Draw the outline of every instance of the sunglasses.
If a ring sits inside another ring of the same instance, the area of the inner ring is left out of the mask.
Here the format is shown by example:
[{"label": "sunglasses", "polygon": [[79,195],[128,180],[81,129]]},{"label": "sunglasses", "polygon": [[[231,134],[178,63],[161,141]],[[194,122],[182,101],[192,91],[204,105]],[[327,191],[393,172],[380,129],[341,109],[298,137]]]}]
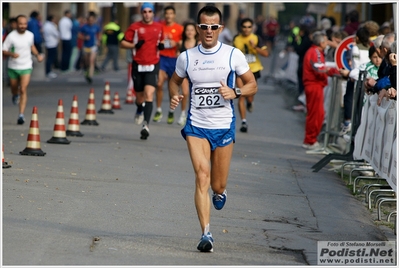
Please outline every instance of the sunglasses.
[{"label": "sunglasses", "polygon": [[143,11],[141,12],[143,13],[152,13],[152,10],[145,10]]},{"label": "sunglasses", "polygon": [[252,26],[242,26],[242,28],[245,28],[243,29],[248,28],[252,28]]},{"label": "sunglasses", "polygon": [[216,30],[220,28],[221,26],[222,28],[222,25],[216,24],[211,25],[205,24],[198,24],[199,28],[203,30],[208,30],[210,28],[212,30]]}]

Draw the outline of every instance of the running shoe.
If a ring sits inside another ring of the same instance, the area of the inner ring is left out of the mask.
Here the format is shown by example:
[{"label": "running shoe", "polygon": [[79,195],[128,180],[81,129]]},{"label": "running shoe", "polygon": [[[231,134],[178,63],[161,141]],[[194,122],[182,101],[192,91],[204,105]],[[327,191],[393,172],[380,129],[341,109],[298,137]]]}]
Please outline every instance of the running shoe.
[{"label": "running shoe", "polygon": [[303,148],[309,150],[313,150],[320,149],[321,147],[319,143],[317,142],[313,143],[315,144],[304,144],[306,143],[302,144],[302,146]]},{"label": "running shoe", "polygon": [[242,124],[240,130],[241,132],[246,133],[248,128],[247,123],[246,122],[242,122]]},{"label": "running shoe", "polygon": [[214,241],[211,233],[209,232],[208,231],[207,235],[203,234],[199,242],[198,241],[197,249],[202,252],[213,252],[213,243]]},{"label": "running shoe", "polygon": [[170,112],[169,111],[168,116],[167,123],[169,124],[173,124],[174,120],[174,113]]},{"label": "running shoe", "polygon": [[142,124],[144,119],[144,115],[142,111],[141,113],[136,113],[135,118],[135,124],[140,125]]},{"label": "running shoe", "polygon": [[163,116],[162,112],[158,111],[157,111],[154,116],[153,121],[156,122],[160,122]]},{"label": "running shoe", "polygon": [[12,96],[12,101],[14,105],[18,105],[20,101],[20,96],[17,94]]},{"label": "running shoe", "polygon": [[181,126],[185,125],[186,121],[186,117],[187,117],[186,115],[182,113],[180,116],[179,120],[178,120],[177,124]]},{"label": "running shoe", "polygon": [[217,194],[214,192],[212,196],[212,201],[214,206],[216,210],[221,210],[224,206],[226,202],[227,196],[227,192],[225,189],[224,192],[221,194]]},{"label": "running shoe", "polygon": [[145,124],[144,124],[141,131],[141,135],[140,139],[145,140],[147,139],[150,134],[149,133],[149,129],[147,125]]},{"label": "running shoe", "polygon": [[23,115],[21,115],[18,117],[17,124],[20,125],[24,124],[25,120]]},{"label": "running shoe", "polygon": [[253,112],[253,103],[251,102],[247,102],[247,106],[246,104],[247,108],[247,111],[251,113]]},{"label": "running shoe", "polygon": [[52,78],[57,78],[57,74],[53,72],[49,72],[47,75],[47,78],[54,79]]},{"label": "running shoe", "polygon": [[348,123],[347,125],[344,123],[342,123],[341,126],[342,127],[340,132],[339,133],[340,136],[342,136],[346,134],[351,131],[351,123]]},{"label": "running shoe", "polygon": [[296,105],[292,107],[292,110],[296,111],[305,112],[305,114],[307,110],[305,106],[301,104],[297,105]]},{"label": "running shoe", "polygon": [[90,84],[92,84],[92,78],[88,76],[85,76],[86,81]]}]

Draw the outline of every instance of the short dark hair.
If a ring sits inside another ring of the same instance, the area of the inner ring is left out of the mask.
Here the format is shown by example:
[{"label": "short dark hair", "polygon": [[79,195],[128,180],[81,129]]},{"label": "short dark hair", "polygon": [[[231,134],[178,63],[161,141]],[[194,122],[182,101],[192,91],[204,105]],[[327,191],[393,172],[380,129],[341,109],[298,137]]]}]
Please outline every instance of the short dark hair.
[{"label": "short dark hair", "polygon": [[243,26],[244,24],[245,23],[250,22],[252,26],[253,24],[253,20],[249,18],[245,18],[241,20],[241,24],[239,25]]},{"label": "short dark hair", "polygon": [[37,11],[33,11],[32,13],[31,11],[30,17],[33,18],[37,18],[39,14]]},{"label": "short dark hair", "polygon": [[88,16],[88,17],[92,17],[96,18],[97,16],[97,14],[93,11],[89,11]]},{"label": "short dark hair", "polygon": [[169,5],[164,8],[164,12],[165,14],[167,10],[173,10],[174,13],[176,13],[174,6],[170,5]]},{"label": "short dark hair", "polygon": [[371,58],[373,54],[377,52],[377,48],[374,46],[370,46],[369,51],[369,55],[368,53],[369,57],[370,58]]},{"label": "short dark hair", "polygon": [[199,12],[197,17],[197,21],[198,25],[200,22],[200,18],[201,14],[204,14],[208,16],[213,16],[215,13],[219,15],[219,23],[221,23],[223,21],[221,12],[220,11],[217,7],[208,5],[209,6],[204,6]]},{"label": "short dark hair", "polygon": [[52,21],[54,18],[54,16],[52,15],[48,15],[47,17],[47,21]]},{"label": "short dark hair", "polygon": [[70,14],[72,12],[69,10],[65,10],[64,13],[64,15]]},{"label": "short dark hair", "polygon": [[370,42],[369,37],[370,39],[370,34],[368,30],[364,27],[362,27],[358,29],[356,33],[356,37],[358,37],[360,43],[364,45],[365,46],[369,46]]}]

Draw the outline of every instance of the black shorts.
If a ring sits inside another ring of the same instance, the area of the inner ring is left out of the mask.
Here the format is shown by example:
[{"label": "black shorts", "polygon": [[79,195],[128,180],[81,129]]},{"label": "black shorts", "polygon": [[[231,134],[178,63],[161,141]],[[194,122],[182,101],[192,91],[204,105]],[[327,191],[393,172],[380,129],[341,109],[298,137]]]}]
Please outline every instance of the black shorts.
[{"label": "black shorts", "polygon": [[134,88],[136,92],[143,92],[146,85],[150,85],[156,87],[157,87],[159,68],[159,63],[155,64],[153,70],[149,71],[145,71],[139,72],[139,65],[137,62],[133,61],[132,66],[132,77],[134,85]]},{"label": "black shorts", "polygon": [[256,80],[258,80],[261,76],[261,75],[260,71],[255,72],[253,73]]}]

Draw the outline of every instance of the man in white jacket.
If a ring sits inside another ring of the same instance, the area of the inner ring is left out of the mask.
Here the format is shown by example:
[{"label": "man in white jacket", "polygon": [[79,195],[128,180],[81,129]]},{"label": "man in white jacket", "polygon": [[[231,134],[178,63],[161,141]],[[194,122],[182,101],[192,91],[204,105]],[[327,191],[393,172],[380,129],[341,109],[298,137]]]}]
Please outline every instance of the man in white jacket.
[{"label": "man in white jacket", "polygon": [[55,19],[53,15],[49,15],[43,27],[43,35],[47,52],[46,69],[46,76],[49,78],[56,78],[57,76],[58,75],[53,72],[52,71],[52,65],[56,63],[57,59],[57,50],[59,42],[60,35],[56,25],[55,23]]}]

